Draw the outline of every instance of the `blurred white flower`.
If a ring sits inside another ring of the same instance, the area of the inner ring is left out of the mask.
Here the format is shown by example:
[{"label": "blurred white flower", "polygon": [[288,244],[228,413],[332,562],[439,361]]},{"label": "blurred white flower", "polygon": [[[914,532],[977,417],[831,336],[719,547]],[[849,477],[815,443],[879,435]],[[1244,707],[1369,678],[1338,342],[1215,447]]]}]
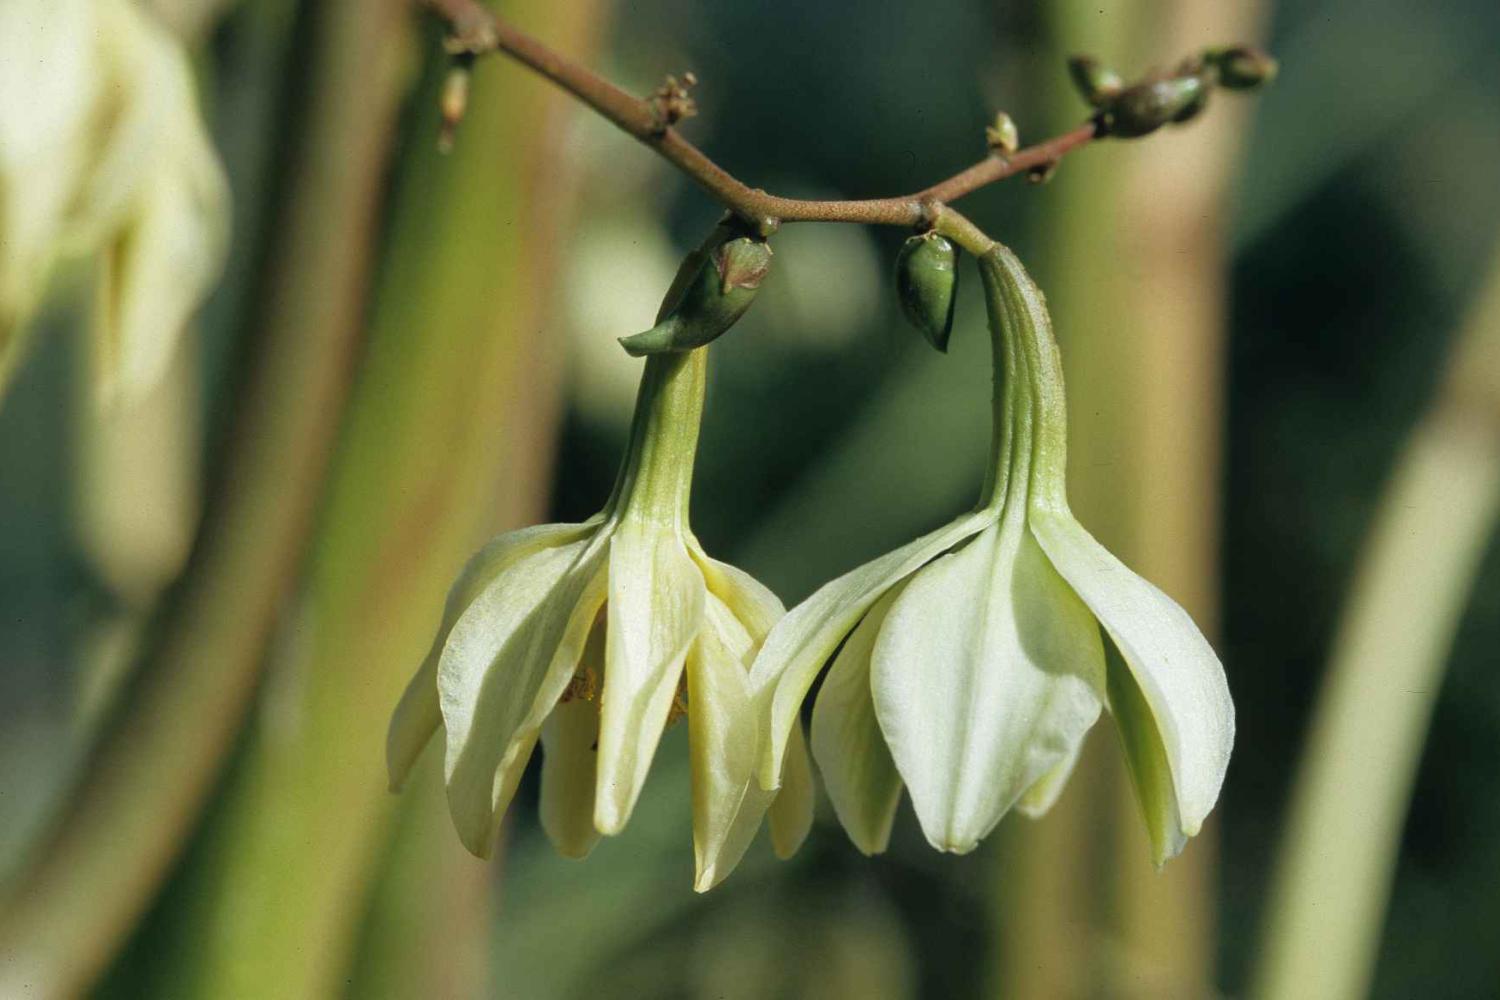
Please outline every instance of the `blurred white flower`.
[{"label": "blurred white flower", "polygon": [[0,6],[0,388],[20,361],[28,324],[44,294],[54,265],[66,258],[97,259],[98,284],[93,334],[95,385],[101,402],[136,396],[161,376],[187,321],[220,273],[227,239],[229,195],[224,174],[199,116],[188,58],[177,41],[128,0],[9,0]]}]

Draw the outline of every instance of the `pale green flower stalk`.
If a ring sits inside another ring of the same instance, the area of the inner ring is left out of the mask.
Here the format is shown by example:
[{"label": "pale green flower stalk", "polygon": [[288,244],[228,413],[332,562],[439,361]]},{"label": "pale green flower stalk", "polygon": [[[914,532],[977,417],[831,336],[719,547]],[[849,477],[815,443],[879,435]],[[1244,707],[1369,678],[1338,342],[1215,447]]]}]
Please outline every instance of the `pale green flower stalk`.
[{"label": "pale green flower stalk", "polygon": [[1102,707],[1114,715],[1158,865],[1178,854],[1217,801],[1233,739],[1233,710],[1222,667],[1203,636],[1180,607],[1109,554],[1072,516],[1065,495],[1065,405],[1061,365],[1042,295],[1011,251],[996,244],[979,258],[995,354],[994,461],[979,507],[946,526],[827,584],[776,624],[754,665],[752,680],[769,727],[759,775],[763,788],[774,788],[806,694],[825,662],[834,657],[813,713],[811,744],[835,811],[857,847],[869,854],[885,849],[903,787],[909,792],[924,834],[935,848],[961,853],[972,850],[1013,806],[1032,817],[1047,811],[1060,792]]},{"label": "pale green flower stalk", "polygon": [[96,257],[98,281],[93,329],[94,385],[100,402],[139,398],[165,370],[189,318],[218,277],[227,244],[229,193],[223,171],[197,110],[191,69],[180,42],[129,0],[8,0],[0,6],[0,391],[22,356],[30,323],[58,261]]},{"label": "pale green flower stalk", "polygon": [[602,835],[620,833],[633,810],[664,728],[685,707],[689,729],[697,890],[705,892],[734,869],[768,811],[774,849],[785,858],[797,849],[811,824],[812,776],[798,724],[784,735],[790,750],[777,772],[779,792],[764,792],[756,782],[758,719],[749,683],[749,663],[784,609],[775,595],[742,571],[707,557],[689,527],[689,496],[704,393],[706,351],[652,356],[645,365],[627,452],[613,493],[601,514],[583,523],[536,526],[501,535],[476,554],[452,589],[433,649],[409,686],[391,722],[387,749],[392,787],[398,789],[423,746],[439,726],[446,728],[445,769],[450,809],[461,840],[476,856],[487,857],[506,809],[538,739],[542,744],[541,820],[547,834],[561,854],[582,858]]}]

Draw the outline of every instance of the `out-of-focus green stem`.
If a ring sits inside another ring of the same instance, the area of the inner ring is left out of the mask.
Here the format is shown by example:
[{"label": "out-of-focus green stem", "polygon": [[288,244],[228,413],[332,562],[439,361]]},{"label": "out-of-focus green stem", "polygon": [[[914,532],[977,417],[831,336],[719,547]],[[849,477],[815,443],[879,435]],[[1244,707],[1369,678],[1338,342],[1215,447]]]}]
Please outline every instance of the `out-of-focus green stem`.
[{"label": "out-of-focus green stem", "polygon": [[[1132,377],[1117,389],[1123,402],[1125,488],[1121,489],[1121,468],[1102,467],[1094,475],[1097,502],[1123,504],[1126,523],[1121,556],[1180,602],[1211,637],[1218,621],[1220,493],[1225,364],[1230,176],[1247,138],[1253,103],[1222,93],[1198,132],[1142,148],[1114,179],[1120,231],[1116,261],[1131,261],[1122,277],[1127,328],[1113,332],[1130,356],[1115,359]],[[1150,864],[1147,840],[1130,782],[1117,766],[1111,934],[1119,948],[1105,991],[1117,997],[1208,996],[1213,993],[1216,940],[1217,823],[1211,821],[1182,854],[1158,873]],[[1213,0],[1176,0],[1153,7],[1145,25],[1156,55],[1205,47],[1225,38],[1253,41],[1260,35],[1270,0],[1224,5]],[[1091,356],[1086,361],[1104,377],[1112,361]],[[1236,681],[1233,663],[1227,663],[1232,688]]]},{"label": "out-of-focus green stem", "polygon": [[239,726],[255,684],[265,644],[302,552],[346,386],[347,362],[355,341],[367,271],[367,259],[396,95],[391,41],[404,22],[404,2],[320,4],[317,42],[311,47],[305,128],[290,177],[287,208],[275,238],[263,326],[252,336],[253,366],[197,546],[144,666],[51,839],[5,890],[0,914],[0,996],[70,996],[86,988],[117,949],[177,855]]},{"label": "out-of-focus green stem", "polygon": [[[184,897],[199,901],[172,934],[173,983],[187,996],[324,997],[338,993],[359,953],[361,920],[372,906],[449,907],[449,917],[374,958],[366,979],[453,961],[448,974],[471,970],[489,930],[482,890],[490,869],[468,857],[452,857],[457,842],[440,801],[420,797],[442,822],[419,824],[425,840],[394,855],[439,870],[450,882],[401,886],[405,874],[378,869],[400,800],[387,791],[383,749],[389,715],[431,640],[447,589],[468,557],[495,529],[535,521],[543,514],[558,407],[559,318],[550,294],[569,185],[558,113],[568,103],[516,67],[492,60],[476,68],[475,98],[450,156],[437,153],[437,101],[421,97],[400,177],[370,321],[371,330],[318,525],[303,595],[291,613],[297,637],[271,665],[253,740],[224,797],[214,836],[185,878]],[[581,49],[597,26],[594,3],[510,0],[508,12]],[[470,981],[448,992],[429,982],[432,995],[483,996],[484,983]],[[371,933],[401,925],[409,915],[385,911]]]},{"label": "out-of-focus green stem", "polygon": [[1269,907],[1254,995],[1261,1000],[1352,1000],[1368,995],[1411,789],[1454,634],[1500,510],[1500,259],[1497,255],[1487,286],[1461,337],[1442,394],[1407,442],[1382,500],[1343,615],[1295,787]]}]

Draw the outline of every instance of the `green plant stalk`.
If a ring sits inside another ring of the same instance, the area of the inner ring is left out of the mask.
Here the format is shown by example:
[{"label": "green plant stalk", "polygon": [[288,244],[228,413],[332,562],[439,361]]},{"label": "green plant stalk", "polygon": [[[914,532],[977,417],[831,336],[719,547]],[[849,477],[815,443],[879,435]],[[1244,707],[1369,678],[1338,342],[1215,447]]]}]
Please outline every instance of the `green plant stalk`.
[{"label": "green plant stalk", "polygon": [[[1120,387],[1128,413],[1122,451],[1129,468],[1127,548],[1144,574],[1178,598],[1211,636],[1218,618],[1220,497],[1230,209],[1229,181],[1246,141],[1253,102],[1223,93],[1178,149],[1159,142],[1148,147],[1117,175],[1117,204],[1149,206],[1148,212],[1123,212],[1120,254],[1132,262],[1128,296],[1131,383]],[[1212,821],[1183,854],[1158,873],[1145,860],[1146,845],[1132,788],[1117,780],[1111,935],[1121,950],[1106,987],[1115,996],[1209,996],[1213,993],[1216,951],[1217,831]],[[1262,32],[1270,2],[1241,2],[1229,10],[1211,0],[1178,0],[1152,9],[1156,20],[1142,23],[1158,53],[1197,46],[1216,36],[1254,41]],[[1120,498],[1109,482],[1120,470],[1096,469],[1097,500],[1107,503]],[[1089,348],[1087,363],[1108,365]]]},{"label": "green plant stalk", "polygon": [[[421,100],[410,159],[396,194],[387,255],[373,306],[368,354],[361,365],[295,617],[298,639],[271,667],[255,740],[223,800],[218,833],[189,877],[187,897],[204,901],[178,928],[172,949],[185,994],[308,997],[330,996],[349,975],[376,880],[399,800],[387,791],[382,751],[389,715],[431,640],[447,589],[465,561],[493,530],[537,520],[544,511],[558,401],[558,339],[536,333],[557,325],[548,303],[566,175],[547,168],[558,156],[554,97],[510,66],[495,62],[477,68],[481,91],[449,157],[436,152],[436,102]],[[511,13],[544,22],[545,33],[581,44],[594,28],[592,5],[514,0]],[[487,932],[482,896],[455,892],[480,904],[459,934],[433,926],[406,947],[411,960],[429,962],[442,950],[470,950]],[[449,852],[458,840],[446,821],[431,827],[427,851]],[[465,858],[449,869],[463,882],[483,884],[488,869]],[[470,984],[457,995],[483,994],[482,984]],[[420,886],[444,898],[452,887]],[[385,953],[386,976],[400,961]]]},{"label": "green plant stalk", "polygon": [[378,861],[380,872],[367,910],[362,916],[358,946],[343,995],[361,1000],[408,1000],[415,997],[481,997],[489,993],[495,867],[477,862],[454,837],[437,752],[411,776],[395,812],[394,835]]},{"label": "green plant stalk", "polygon": [[203,531],[141,674],[132,686],[52,837],[4,890],[0,921],[0,995],[19,995],[27,983],[33,996],[76,994],[94,980],[151,899],[183,843],[236,732],[255,684],[265,644],[302,551],[346,386],[347,359],[354,347],[372,225],[396,95],[389,63],[390,41],[404,14],[404,5],[392,0],[380,6],[349,3],[324,7],[306,104],[308,117],[275,250],[263,326],[252,339],[258,354],[229,443],[221,480],[208,500]]},{"label": "green plant stalk", "polygon": [[1460,337],[1445,388],[1403,449],[1379,507],[1340,625],[1297,779],[1275,874],[1252,995],[1263,1000],[1285,1000],[1313,996],[1329,1000],[1352,1000],[1368,995],[1411,791],[1454,635],[1500,509],[1500,259],[1497,255],[1487,286]]}]

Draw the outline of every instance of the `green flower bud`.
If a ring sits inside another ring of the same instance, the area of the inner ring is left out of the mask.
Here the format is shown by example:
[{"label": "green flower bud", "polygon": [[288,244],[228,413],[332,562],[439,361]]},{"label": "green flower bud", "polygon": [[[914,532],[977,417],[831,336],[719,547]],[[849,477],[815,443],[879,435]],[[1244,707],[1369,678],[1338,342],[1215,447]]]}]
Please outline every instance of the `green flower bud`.
[{"label": "green flower bud", "polygon": [[896,284],[902,310],[909,322],[922,332],[931,345],[941,352],[946,352],[953,321],[957,280],[957,251],[950,241],[935,233],[926,233],[908,238],[897,257]]},{"label": "green flower bud", "polygon": [[1073,83],[1087,102],[1098,109],[1104,107],[1124,90],[1124,82],[1116,72],[1102,65],[1091,56],[1073,56],[1068,61],[1068,67]]},{"label": "green flower bud", "polygon": [[1184,76],[1142,82],[1126,89],[1105,110],[1105,126],[1107,134],[1123,138],[1133,138],[1146,135],[1184,115],[1190,117],[1202,108],[1211,85],[1200,76]]},{"label": "green flower bud", "polygon": [[748,309],[770,268],[772,250],[765,241],[742,236],[727,241],[708,253],[669,311],[651,330],[619,339],[627,352],[633,356],[686,351],[706,345],[727,331]]},{"label": "green flower bud", "polygon": [[1248,90],[1257,88],[1274,80],[1279,68],[1276,60],[1261,49],[1250,46],[1233,46],[1204,51],[1203,60],[1218,70],[1220,85],[1232,90]]}]

